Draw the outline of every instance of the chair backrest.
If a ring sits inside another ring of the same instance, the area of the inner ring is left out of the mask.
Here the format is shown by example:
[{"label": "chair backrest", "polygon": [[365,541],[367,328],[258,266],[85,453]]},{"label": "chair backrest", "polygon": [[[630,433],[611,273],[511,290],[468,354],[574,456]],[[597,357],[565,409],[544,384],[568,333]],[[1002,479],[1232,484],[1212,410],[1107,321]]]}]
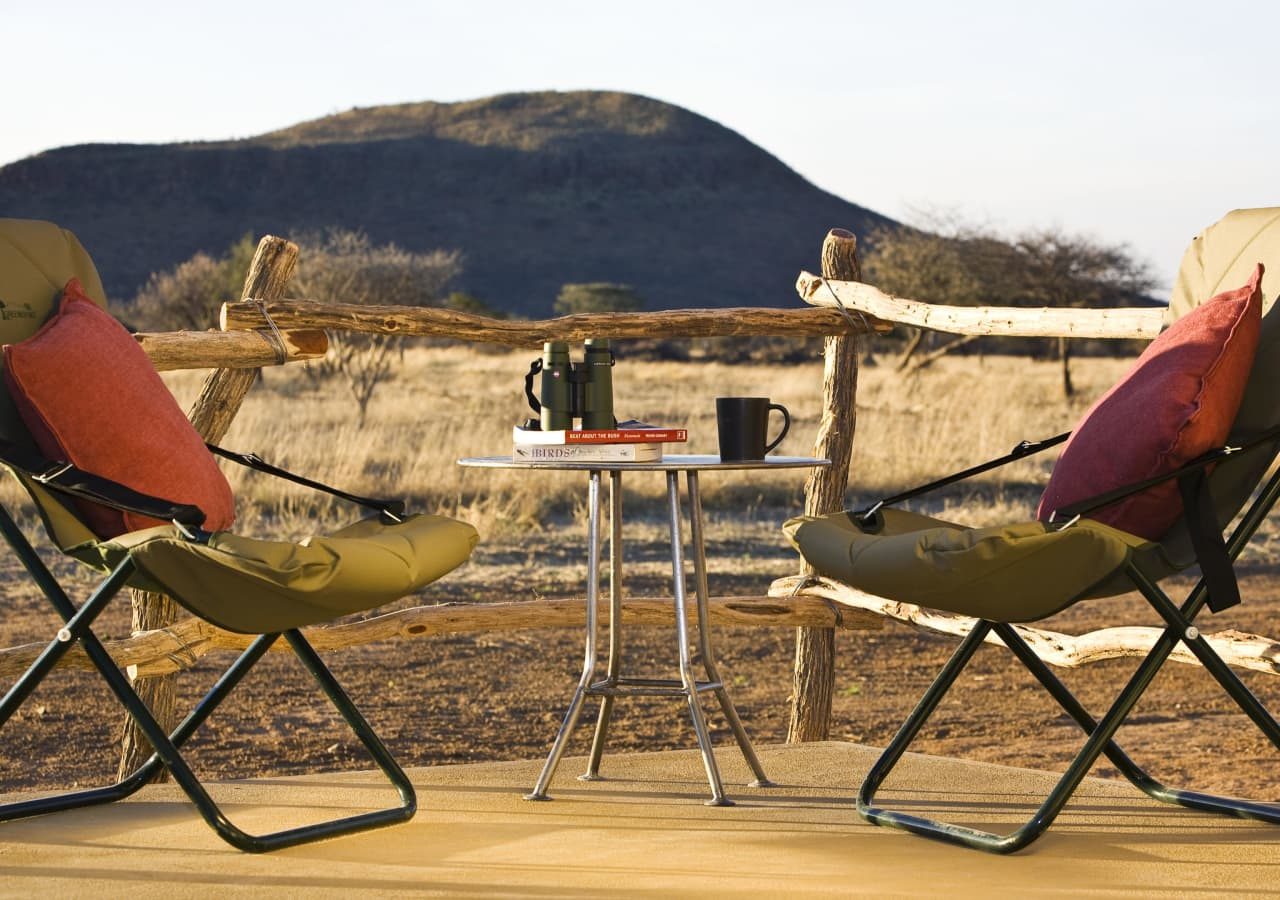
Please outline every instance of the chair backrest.
[{"label": "chair backrest", "polygon": [[[87,296],[105,308],[106,299],[100,278],[90,257],[72,233],[51,223],[32,220],[0,218],[0,344],[18,343],[35,333],[47,320],[62,289],[70,278],[78,278]],[[29,479],[19,478],[32,497],[51,537],[63,550],[95,540],[94,536],[73,511]],[[30,446],[31,439],[10,397],[4,381],[0,378],[0,435],[9,441]]]},{"label": "chair backrest", "polygon": [[1248,280],[1257,262],[1262,261],[1267,268],[1262,283],[1265,315],[1280,292],[1280,208],[1234,210],[1195,237],[1185,252],[1172,289],[1168,320],[1173,321],[1221,291],[1240,286]]},{"label": "chair backrest", "polygon": [[[1235,210],[1200,233],[1186,250],[1171,294],[1170,317],[1172,321],[1224,290],[1236,288],[1245,283],[1259,261],[1266,267],[1262,283],[1264,317],[1257,355],[1237,418],[1228,440],[1235,445],[1280,425],[1280,305],[1276,302],[1280,292],[1280,208]],[[1280,447],[1280,441],[1270,448],[1223,460],[1210,475],[1210,485],[1219,521],[1224,528],[1238,514],[1264,476]],[[1169,559],[1181,562],[1194,558],[1184,523],[1178,523],[1161,542]]]},{"label": "chair backrest", "polygon": [[[105,309],[106,301],[101,281],[90,257],[73,234],[51,223],[32,220],[0,218],[0,344],[16,344],[34,334],[49,317],[55,301],[68,280],[74,277],[79,279],[87,295]],[[0,382],[0,434],[12,441],[27,441],[26,432],[6,389]]]}]

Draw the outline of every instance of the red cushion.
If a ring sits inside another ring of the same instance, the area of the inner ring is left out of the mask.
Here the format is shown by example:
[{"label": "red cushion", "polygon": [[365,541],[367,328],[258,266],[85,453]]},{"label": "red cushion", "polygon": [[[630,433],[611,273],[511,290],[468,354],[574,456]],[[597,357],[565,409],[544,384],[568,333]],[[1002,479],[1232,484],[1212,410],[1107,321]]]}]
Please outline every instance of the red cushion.
[{"label": "red cushion", "polygon": [[[198,506],[206,515],[205,529],[225,530],[234,520],[234,502],[230,486],[213,457],[164,384],[139,344],[117,321],[87,298],[76,278],[65,286],[58,309],[36,334],[18,344],[4,345],[5,382],[40,452],[159,498]],[[106,538],[164,523],[133,513],[123,513],[98,504],[76,501],[86,525],[100,537]]]},{"label": "red cushion", "polygon": [[[1130,371],[1087,411],[1064,448],[1039,505],[1037,516],[1045,521],[1054,510],[1122,486],[1165,474],[1225,442],[1238,410],[1253,363],[1261,326],[1261,280],[1263,268],[1260,263],[1246,286],[1217,295],[1178,320],[1147,347]],[[1160,540],[1183,512],[1176,481],[1166,482],[1090,514],[1096,520],[1150,540]]]}]

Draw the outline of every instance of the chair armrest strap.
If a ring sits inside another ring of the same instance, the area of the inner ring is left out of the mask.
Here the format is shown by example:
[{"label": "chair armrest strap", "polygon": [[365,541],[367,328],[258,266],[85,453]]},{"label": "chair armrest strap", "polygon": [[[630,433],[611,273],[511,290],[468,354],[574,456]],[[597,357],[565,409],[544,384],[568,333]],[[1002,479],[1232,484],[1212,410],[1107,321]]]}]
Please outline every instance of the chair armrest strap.
[{"label": "chair armrest strap", "polygon": [[850,517],[859,521],[865,526],[872,527],[879,510],[922,495],[1035,454],[1066,441],[1072,432],[1066,432],[1038,441],[1021,441],[1010,453],[878,501],[866,509],[849,513]]},{"label": "chair armrest strap", "polygon": [[245,467],[320,491],[377,511],[397,521],[404,517],[405,501],[374,498],[357,495],[305,477],[268,463],[256,454],[232,451],[210,443],[205,443],[209,450],[215,454]]},{"label": "chair armrest strap", "polygon": [[1267,430],[1239,445],[1216,448],[1165,474],[1124,485],[1053,510],[1048,519],[1049,522],[1083,516],[1164,482],[1181,478],[1208,467],[1232,455],[1249,452],[1280,439],[1280,425]]},{"label": "chair armrest strap", "polygon": [[119,510],[175,523],[186,528],[200,528],[206,520],[205,513],[196,505],[184,504],[142,493],[120,483],[77,467],[67,461],[49,460],[39,453],[0,438],[0,463],[26,475],[39,484],[55,492],[101,504]]}]

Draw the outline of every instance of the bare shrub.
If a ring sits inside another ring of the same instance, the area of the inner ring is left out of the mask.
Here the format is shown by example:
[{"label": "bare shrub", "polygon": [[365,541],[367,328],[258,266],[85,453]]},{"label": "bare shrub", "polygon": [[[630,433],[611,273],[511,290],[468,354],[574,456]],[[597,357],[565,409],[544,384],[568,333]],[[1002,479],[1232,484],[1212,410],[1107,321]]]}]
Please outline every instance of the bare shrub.
[{"label": "bare shrub", "polygon": [[[301,251],[293,288],[302,295],[321,302],[362,305],[391,304],[406,306],[433,306],[442,304],[447,284],[461,271],[461,255],[457,251],[435,250],[427,252],[408,251],[394,244],[374,245],[363,232],[334,228],[315,234],[306,234],[297,239]],[[335,331],[329,334],[329,351],[324,359],[307,365],[307,372],[315,383],[337,377],[344,381],[358,408],[358,426],[364,426],[370,402],[378,386],[394,375],[394,367],[401,358],[405,339],[398,336]]]},{"label": "bare shrub", "polygon": [[199,251],[189,259],[166,271],[153,273],[146,284],[125,308],[123,317],[134,327],[146,331],[206,330],[217,326],[219,308],[224,301],[238,299],[242,291],[245,277],[256,248],[252,234],[245,234],[217,258]]},{"label": "bare shrub", "polygon": [[[935,303],[962,306],[987,305],[1103,308],[1139,304],[1156,283],[1147,264],[1135,258],[1127,245],[1106,243],[1090,236],[1068,233],[1059,228],[1026,230],[1007,238],[988,228],[966,224],[954,218],[934,217],[929,218],[929,230],[897,229],[875,233],[865,263],[868,281],[892,294]],[[912,328],[896,368],[914,372],[952,350],[978,340],[975,336],[941,337]],[[1075,390],[1070,371],[1070,342],[1064,338],[1054,340],[1054,355],[1060,360],[1063,394],[1070,397]],[[930,352],[922,352],[927,341],[935,342]]]},{"label": "bare shrub", "polygon": [[644,308],[644,301],[630,285],[602,282],[591,283],[567,283],[562,286],[554,302],[553,310],[559,315],[617,312],[634,312]]}]

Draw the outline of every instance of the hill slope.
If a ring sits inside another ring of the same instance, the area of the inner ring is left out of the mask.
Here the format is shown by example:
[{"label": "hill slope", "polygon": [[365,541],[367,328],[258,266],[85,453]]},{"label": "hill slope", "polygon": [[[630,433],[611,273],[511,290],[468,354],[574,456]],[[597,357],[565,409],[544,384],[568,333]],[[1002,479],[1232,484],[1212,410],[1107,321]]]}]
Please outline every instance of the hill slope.
[{"label": "hill slope", "polygon": [[863,232],[891,220],[824,192],[736,133],[679,107],[635,95],[601,92],[508,94],[465,103],[424,103],[357,109],[241,141],[167,145],[87,145],[55,149],[0,168],[0,215],[52,219],[75,231],[94,255],[111,295],[127,300],[152,271],[168,267],[200,250],[218,253],[246,231],[287,235],[332,225],[363,229],[377,242],[395,242],[410,249],[459,248],[465,252],[465,272],[456,287],[474,292],[496,306],[528,315],[547,315],[561,283],[614,280],[634,284],[651,308],[793,304],[793,278],[801,267],[815,267],[824,231],[838,225]]}]

